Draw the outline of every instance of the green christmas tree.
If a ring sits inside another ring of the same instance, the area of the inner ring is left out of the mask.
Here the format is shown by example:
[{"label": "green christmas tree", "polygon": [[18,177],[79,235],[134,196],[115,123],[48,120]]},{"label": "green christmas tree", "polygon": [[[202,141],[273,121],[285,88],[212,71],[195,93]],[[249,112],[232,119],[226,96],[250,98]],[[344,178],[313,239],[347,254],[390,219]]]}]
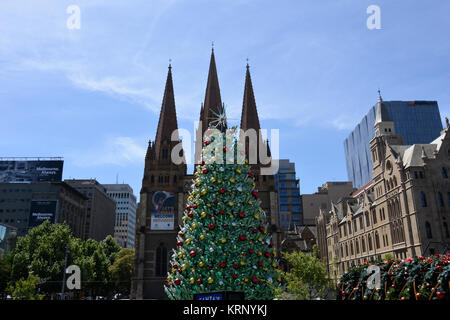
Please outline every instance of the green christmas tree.
[{"label": "green christmas tree", "polygon": [[249,165],[237,143],[235,135],[236,128],[229,129],[222,133],[210,128],[206,133],[202,151],[202,162],[196,169],[191,193],[189,195],[183,218],[183,224],[177,238],[177,248],[173,250],[170,269],[164,290],[170,299],[193,299],[194,293],[201,293],[223,291],[243,291],[246,299],[274,299],[274,288],[279,286],[281,279],[277,271],[276,252],[265,219],[265,212],[260,208],[261,203]]}]

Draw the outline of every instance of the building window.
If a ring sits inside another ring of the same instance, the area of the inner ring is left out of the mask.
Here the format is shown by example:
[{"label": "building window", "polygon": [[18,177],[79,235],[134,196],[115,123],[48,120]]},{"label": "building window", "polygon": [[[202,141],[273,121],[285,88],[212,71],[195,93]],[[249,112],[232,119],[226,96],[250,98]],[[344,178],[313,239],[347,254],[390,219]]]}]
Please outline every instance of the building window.
[{"label": "building window", "polygon": [[442,177],[445,179],[449,178],[448,177],[446,168],[443,167],[442,170]]},{"label": "building window", "polygon": [[378,232],[376,232],[375,235],[375,244],[377,249],[381,248],[380,247],[380,244]]},{"label": "building window", "polygon": [[443,224],[446,237],[446,238],[450,238],[450,236],[447,223],[445,221]]},{"label": "building window", "polygon": [[151,178],[151,183],[154,183],[154,175],[152,175]]},{"label": "building window", "polygon": [[369,251],[373,250],[372,239],[371,235],[369,233],[368,237],[368,241]]},{"label": "building window", "polygon": [[432,232],[430,223],[428,221],[425,223],[426,235],[428,239],[432,239]]},{"label": "building window", "polygon": [[441,193],[440,192],[437,194],[439,205],[442,207],[444,207],[444,203],[443,198]]},{"label": "building window", "polygon": [[421,202],[422,207],[427,207],[427,203],[425,194],[422,192],[420,192],[420,196]]},{"label": "building window", "polygon": [[156,262],[155,275],[158,276],[165,276],[167,273],[167,249],[164,245],[164,243],[161,243],[159,247],[157,248],[156,253]]},{"label": "building window", "polygon": [[373,223],[376,224],[377,223],[376,210],[373,210],[372,213]]}]

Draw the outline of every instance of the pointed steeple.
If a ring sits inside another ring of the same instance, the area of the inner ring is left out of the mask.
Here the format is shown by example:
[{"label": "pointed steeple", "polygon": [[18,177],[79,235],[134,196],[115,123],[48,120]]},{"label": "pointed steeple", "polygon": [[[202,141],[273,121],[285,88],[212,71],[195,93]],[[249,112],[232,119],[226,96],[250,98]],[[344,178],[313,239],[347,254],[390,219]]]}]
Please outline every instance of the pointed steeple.
[{"label": "pointed steeple", "polygon": [[177,122],[174,94],[171,67],[169,63],[168,72],[164,94],[162,104],[154,146],[156,158],[158,158],[160,153],[160,148],[164,141],[170,142],[172,133],[174,130],[178,129]]},{"label": "pointed steeple", "polygon": [[[202,123],[202,135],[210,125],[211,119],[215,117],[215,114],[221,113],[222,103],[218,78],[215,60],[214,49],[213,47],[212,49],[209,70],[206,90],[202,113],[201,114],[200,120]],[[217,128],[223,131],[227,128]]]},{"label": "pointed steeple", "polygon": [[256,105],[252,83],[248,64],[247,62],[246,70],[246,74],[244,94],[240,128],[245,131],[251,128],[257,131],[260,130],[260,124],[257,110]]}]

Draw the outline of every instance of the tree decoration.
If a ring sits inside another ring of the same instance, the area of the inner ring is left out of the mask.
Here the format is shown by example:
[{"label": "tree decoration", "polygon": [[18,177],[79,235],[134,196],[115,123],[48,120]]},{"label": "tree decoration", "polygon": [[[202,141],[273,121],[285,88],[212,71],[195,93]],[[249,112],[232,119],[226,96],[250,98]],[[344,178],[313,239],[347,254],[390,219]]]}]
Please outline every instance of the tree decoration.
[{"label": "tree decoration", "polygon": [[[421,257],[393,260],[380,260],[366,261],[359,265],[352,268],[341,277],[338,286],[338,300],[446,300],[450,300],[449,294],[450,276],[450,254],[444,255],[437,254],[427,258]],[[370,275],[366,269],[371,265],[376,265],[380,267],[380,277],[381,281],[379,289],[369,289],[366,284]]]},{"label": "tree decoration", "polygon": [[[261,208],[261,204],[249,165],[237,162],[238,146],[235,134],[236,130],[232,129],[233,135],[221,133],[217,135],[210,134],[203,143],[202,162],[195,170],[195,182],[189,195],[182,226],[182,235],[177,234],[177,243],[182,244],[175,248],[170,264],[174,273],[168,275],[165,291],[169,298],[178,300],[193,299],[193,294],[220,291],[244,291],[246,299],[274,299],[274,288],[280,286],[281,279],[277,271],[278,266],[274,246],[270,246],[271,240],[265,213]],[[180,271],[175,266],[187,265],[185,269]],[[233,163],[228,162],[231,154],[235,158]]]}]

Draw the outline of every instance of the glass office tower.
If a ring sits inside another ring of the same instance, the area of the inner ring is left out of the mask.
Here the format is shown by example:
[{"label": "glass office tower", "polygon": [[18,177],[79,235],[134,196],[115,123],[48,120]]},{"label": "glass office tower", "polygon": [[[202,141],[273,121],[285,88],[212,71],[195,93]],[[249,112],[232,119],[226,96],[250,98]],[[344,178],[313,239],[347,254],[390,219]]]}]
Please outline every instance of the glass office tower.
[{"label": "glass office tower", "polygon": [[295,225],[302,225],[303,221],[302,212],[302,207],[300,193],[300,184],[299,179],[296,179],[295,164],[286,159],[279,159],[279,170],[275,177],[275,186],[278,192],[279,218],[279,223],[280,227],[284,232]]},{"label": "glass office tower", "polygon": [[[439,136],[440,132],[443,128],[437,101],[383,101],[386,107],[388,113],[394,123],[396,133],[402,136],[405,145],[420,144],[429,143]],[[372,178],[372,162],[370,150],[370,141],[374,136],[374,124],[376,116],[376,105],[374,105],[367,114],[350,134],[344,142],[347,171],[349,181],[352,181],[354,187],[359,188],[370,182]]]}]

